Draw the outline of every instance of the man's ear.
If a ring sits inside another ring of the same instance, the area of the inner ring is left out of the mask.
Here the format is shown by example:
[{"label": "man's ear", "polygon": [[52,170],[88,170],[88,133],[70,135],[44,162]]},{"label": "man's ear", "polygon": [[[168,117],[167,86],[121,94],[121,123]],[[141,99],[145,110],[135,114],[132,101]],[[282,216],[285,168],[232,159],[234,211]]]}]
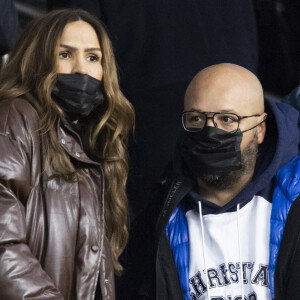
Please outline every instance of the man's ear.
[{"label": "man's ear", "polygon": [[266,120],[267,116],[266,112],[265,114],[264,112],[259,118],[259,123],[262,123],[257,126],[257,140],[258,144],[261,144],[263,141],[265,136],[266,130],[266,122],[263,120]]}]

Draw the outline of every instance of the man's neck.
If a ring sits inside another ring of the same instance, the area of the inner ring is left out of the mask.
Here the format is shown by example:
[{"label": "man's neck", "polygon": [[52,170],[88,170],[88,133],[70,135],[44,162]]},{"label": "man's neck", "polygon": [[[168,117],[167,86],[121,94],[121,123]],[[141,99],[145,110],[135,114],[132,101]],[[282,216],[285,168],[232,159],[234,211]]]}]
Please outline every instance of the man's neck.
[{"label": "man's neck", "polygon": [[212,186],[208,185],[204,182],[200,180],[197,180],[198,186],[198,191],[201,196],[208,201],[209,201],[221,207],[222,207],[232,200],[235,196],[239,194],[247,184],[251,181],[254,171],[253,169],[253,171],[246,174],[242,175],[238,181],[229,188],[227,189],[218,189]]}]

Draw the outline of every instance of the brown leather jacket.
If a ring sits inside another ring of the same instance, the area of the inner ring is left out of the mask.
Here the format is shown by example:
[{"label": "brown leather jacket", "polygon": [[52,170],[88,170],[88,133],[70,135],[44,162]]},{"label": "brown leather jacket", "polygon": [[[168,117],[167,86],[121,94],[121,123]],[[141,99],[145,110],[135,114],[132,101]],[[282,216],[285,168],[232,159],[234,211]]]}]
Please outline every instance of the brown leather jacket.
[{"label": "brown leather jacket", "polygon": [[[114,276],[109,243],[105,236],[104,215],[104,186],[101,165],[89,159],[83,151],[80,138],[67,124],[61,120],[57,130],[59,140],[70,156],[81,176],[78,182],[70,183],[58,178],[51,178],[52,173],[50,168],[45,164],[43,143],[38,132],[39,126],[39,118],[36,111],[25,99],[8,99],[0,102],[0,299],[6,300],[31,299],[81,299],[85,300],[102,299],[108,300],[115,299],[114,282]],[[98,278],[100,278],[101,296],[95,296]]]}]

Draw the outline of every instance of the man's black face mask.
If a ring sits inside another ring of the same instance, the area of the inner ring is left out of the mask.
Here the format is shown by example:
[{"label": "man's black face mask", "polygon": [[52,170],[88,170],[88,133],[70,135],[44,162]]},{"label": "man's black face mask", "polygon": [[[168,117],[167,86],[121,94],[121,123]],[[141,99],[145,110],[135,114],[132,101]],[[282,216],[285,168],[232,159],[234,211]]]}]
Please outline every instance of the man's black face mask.
[{"label": "man's black face mask", "polygon": [[94,78],[86,74],[81,74],[77,73],[75,74],[59,74],[51,95],[53,99],[66,115],[67,119],[71,121],[79,120],[89,115],[93,111],[95,107],[101,104],[104,100],[104,96],[101,87],[101,81]]},{"label": "man's black face mask", "polygon": [[181,137],[180,146],[180,151],[182,156],[190,171],[196,175],[202,173],[215,175],[218,174],[228,173],[232,171],[239,170],[242,168],[241,157],[241,151],[240,146],[243,134],[239,129],[236,133],[232,133],[213,127],[205,127],[199,132],[190,132],[184,131]]}]

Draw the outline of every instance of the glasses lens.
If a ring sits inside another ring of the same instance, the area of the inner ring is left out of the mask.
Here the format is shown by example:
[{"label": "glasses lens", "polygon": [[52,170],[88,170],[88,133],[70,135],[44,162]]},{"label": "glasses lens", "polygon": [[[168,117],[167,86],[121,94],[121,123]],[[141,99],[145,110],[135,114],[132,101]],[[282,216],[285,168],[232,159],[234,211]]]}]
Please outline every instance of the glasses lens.
[{"label": "glasses lens", "polygon": [[229,113],[222,113],[218,114],[215,114],[214,118],[214,122],[215,122],[218,128],[229,132],[237,130],[239,125],[239,119],[237,115]]},{"label": "glasses lens", "polygon": [[190,111],[192,112],[187,112],[183,113],[183,124],[184,128],[188,131],[199,131],[204,127],[206,120],[206,115],[200,112],[194,111]]}]

